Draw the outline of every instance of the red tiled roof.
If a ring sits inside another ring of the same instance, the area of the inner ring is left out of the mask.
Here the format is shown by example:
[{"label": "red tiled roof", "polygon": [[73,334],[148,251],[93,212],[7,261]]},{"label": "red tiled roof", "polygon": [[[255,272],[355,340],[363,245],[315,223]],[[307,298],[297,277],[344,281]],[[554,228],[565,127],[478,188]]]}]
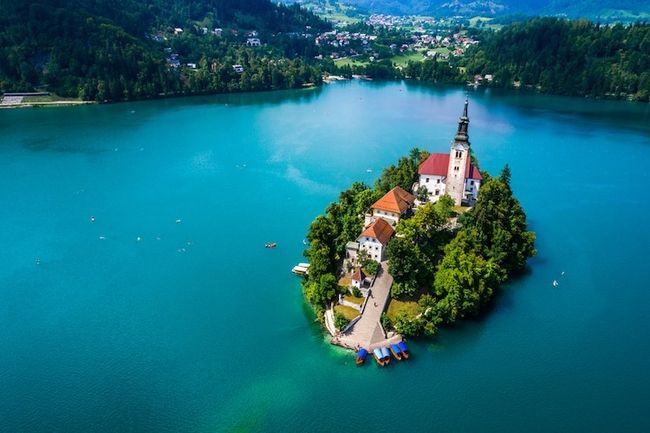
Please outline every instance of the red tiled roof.
[{"label": "red tiled roof", "polygon": [[369,225],[365,229],[361,234],[360,237],[366,237],[378,239],[381,244],[386,245],[388,241],[394,235],[394,230],[387,221],[381,218],[378,218]]},{"label": "red tiled roof", "polygon": [[414,196],[398,186],[391,190],[371,206],[373,208],[400,214],[404,212],[413,205],[416,196]]},{"label": "red tiled roof", "polygon": [[[447,176],[448,172],[450,155],[443,153],[432,153],[420,166],[418,172],[421,176],[422,175]],[[482,178],[479,169],[470,162],[471,161],[468,157],[465,172],[465,179],[481,180]]]},{"label": "red tiled roof", "polygon": [[447,153],[432,153],[422,164],[421,162],[418,172],[421,175],[426,175],[447,176],[448,172],[449,159],[450,155]]},{"label": "red tiled roof", "polygon": [[361,281],[365,280],[366,276],[364,272],[360,269],[362,268],[357,268],[357,269],[353,274],[351,278],[354,281]]},{"label": "red tiled roof", "polygon": [[470,162],[470,158],[468,158],[467,161],[465,173],[465,178],[468,179],[477,180],[481,180],[482,178],[479,169],[472,164]]}]

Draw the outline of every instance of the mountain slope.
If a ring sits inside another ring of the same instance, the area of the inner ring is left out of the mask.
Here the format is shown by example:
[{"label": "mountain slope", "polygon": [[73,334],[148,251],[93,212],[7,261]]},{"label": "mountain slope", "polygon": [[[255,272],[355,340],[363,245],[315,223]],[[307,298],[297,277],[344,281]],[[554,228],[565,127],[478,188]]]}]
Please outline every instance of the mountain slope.
[{"label": "mountain slope", "polygon": [[[0,0],[0,91],[27,91],[39,87],[67,96],[101,100],[121,100],[154,96],[159,94],[240,90],[295,86],[315,76],[315,71],[305,72],[300,80],[278,79],[271,85],[271,70],[250,85],[247,74],[238,75],[226,70],[234,63],[248,62],[252,74],[255,54],[246,54],[244,33],[238,37],[230,33],[221,38],[201,34],[200,27],[220,27],[236,30],[256,30],[270,41],[275,41],[277,32],[303,32],[308,25],[316,31],[328,28],[328,24],[296,6],[280,6],[265,0],[40,0],[29,2]],[[163,43],[195,63],[205,60],[197,74],[183,74],[168,67]],[[267,57],[281,58],[282,54],[296,56],[308,48],[306,40],[285,41],[277,47],[271,44],[266,51]],[[167,37],[175,26],[188,30],[178,37]],[[256,63],[258,68],[267,67],[261,63]],[[289,68],[286,63],[276,68]]]},{"label": "mountain slope", "polygon": [[476,16],[476,15],[491,16],[516,13],[524,13],[528,15],[566,15],[570,17],[602,18],[613,18],[630,19],[634,17],[650,17],[650,2],[642,0],[526,0],[520,1],[516,0],[347,0],[343,2],[352,4],[373,13],[453,15]]}]

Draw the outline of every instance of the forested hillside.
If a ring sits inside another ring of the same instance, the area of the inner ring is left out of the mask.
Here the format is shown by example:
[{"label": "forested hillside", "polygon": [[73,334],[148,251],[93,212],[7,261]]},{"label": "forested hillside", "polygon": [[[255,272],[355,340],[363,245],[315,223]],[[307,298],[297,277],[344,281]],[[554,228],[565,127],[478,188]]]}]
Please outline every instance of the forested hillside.
[{"label": "forested hillside", "polygon": [[[313,57],[313,38],[301,37],[305,31],[324,31],[329,25],[298,6],[277,5],[267,0],[40,0],[30,2],[0,0],[0,91],[23,91],[43,89],[65,96],[93,100],[124,100],[170,94],[212,92],[298,87],[305,83],[320,80],[320,71],[304,60]],[[253,30],[265,43],[262,48],[246,48],[246,35]],[[243,72],[233,71],[233,64],[242,64]],[[181,64],[170,68],[169,57],[175,55],[173,61]],[[223,34],[212,34],[213,28],[223,28]],[[185,63],[197,66],[192,70],[184,69]],[[182,28],[183,32],[175,32],[174,28]]]},{"label": "forested hillside", "polygon": [[476,74],[493,74],[497,85],[510,86],[517,82],[523,86],[529,85],[537,88],[542,92],[567,95],[626,98],[648,102],[650,95],[650,24],[602,26],[588,21],[573,21],[550,18],[540,18],[507,26],[496,32],[486,32],[480,44],[466,53],[465,64],[469,76]]}]

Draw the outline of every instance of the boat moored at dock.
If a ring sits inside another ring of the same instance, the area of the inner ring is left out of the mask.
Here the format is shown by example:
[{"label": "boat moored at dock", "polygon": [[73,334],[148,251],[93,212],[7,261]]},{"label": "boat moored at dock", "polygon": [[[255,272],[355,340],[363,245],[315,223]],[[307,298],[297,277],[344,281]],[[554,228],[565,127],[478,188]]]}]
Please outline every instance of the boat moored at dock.
[{"label": "boat moored at dock", "polygon": [[397,360],[401,361],[402,359],[402,353],[399,347],[395,344],[391,344],[390,349],[390,350],[392,354]]},{"label": "boat moored at dock", "polygon": [[366,349],[362,348],[361,347],[357,353],[356,364],[356,365],[360,365],[364,364],[366,356],[367,356],[368,352]]},{"label": "boat moored at dock", "polygon": [[391,359],[390,353],[387,347],[381,347],[380,349],[382,356],[382,360],[384,361],[384,365],[388,365],[390,363]]},{"label": "boat moored at dock", "polygon": [[401,341],[397,345],[401,352],[404,359],[408,359],[410,355],[409,352],[408,348],[405,342]]},{"label": "boat moored at dock", "polygon": [[299,275],[307,275],[309,270],[310,264],[308,263],[299,263],[299,264],[293,267],[292,270],[293,273]]},{"label": "boat moored at dock", "polygon": [[380,348],[376,348],[373,350],[373,354],[376,361],[380,366],[384,366],[387,364],[384,359],[384,357]]}]

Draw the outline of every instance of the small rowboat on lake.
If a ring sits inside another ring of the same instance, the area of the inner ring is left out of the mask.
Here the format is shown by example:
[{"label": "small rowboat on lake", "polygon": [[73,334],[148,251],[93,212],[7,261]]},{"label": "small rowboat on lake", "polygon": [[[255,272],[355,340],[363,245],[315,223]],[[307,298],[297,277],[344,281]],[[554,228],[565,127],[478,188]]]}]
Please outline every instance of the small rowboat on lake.
[{"label": "small rowboat on lake", "polygon": [[309,269],[310,265],[309,263],[299,263],[299,264],[295,266],[292,269],[292,273],[300,275],[304,275],[308,274]]},{"label": "small rowboat on lake", "polygon": [[366,349],[362,348],[359,348],[361,349],[357,352],[356,365],[362,365],[365,361],[365,359],[368,353]]},{"label": "small rowboat on lake", "polygon": [[408,359],[410,354],[407,346],[403,341],[399,341],[398,346],[401,351],[402,355],[404,359]]},{"label": "small rowboat on lake", "polygon": [[400,349],[396,344],[392,344],[390,347],[390,350],[392,354],[397,360],[401,361],[402,359],[402,354]]},{"label": "small rowboat on lake", "polygon": [[277,243],[275,242],[269,242],[265,244],[265,248],[273,248],[277,247]]}]

